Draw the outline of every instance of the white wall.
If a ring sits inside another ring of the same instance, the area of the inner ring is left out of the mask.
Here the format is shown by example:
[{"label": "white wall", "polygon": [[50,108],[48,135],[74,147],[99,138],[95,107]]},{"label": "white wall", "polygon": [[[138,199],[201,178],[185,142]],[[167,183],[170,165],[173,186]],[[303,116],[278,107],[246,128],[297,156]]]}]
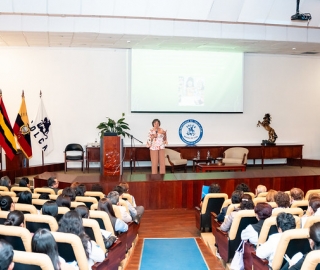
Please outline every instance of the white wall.
[{"label": "white wall", "polygon": [[[183,121],[190,118],[198,120],[204,128],[204,136],[199,144],[260,144],[262,139],[268,139],[268,134],[264,129],[256,127],[257,120],[262,120],[265,113],[270,113],[273,118],[271,125],[278,135],[277,143],[304,143],[304,158],[320,159],[319,125],[317,120],[320,110],[318,103],[320,95],[320,58],[303,56],[290,56],[245,54],[244,95],[244,114],[130,114],[130,106],[128,80],[127,51],[114,49],[70,48],[0,48],[0,87],[3,93],[3,98],[12,126],[21,104],[21,89],[25,90],[26,103],[30,122],[35,116],[39,103],[39,93],[42,89],[44,105],[51,120],[55,145],[54,151],[45,158],[45,163],[62,162],[64,147],[72,141],[85,145],[99,137],[96,126],[108,116],[117,119],[125,112],[127,121],[130,125],[132,135],[145,143],[148,130],[154,118],[159,118],[164,128],[168,130],[169,145],[183,144],[178,135],[178,128]],[[41,152],[35,145],[30,165],[41,164]],[[124,145],[130,145],[130,140],[125,138]],[[150,95],[162,93],[154,93],[150,88]]]}]

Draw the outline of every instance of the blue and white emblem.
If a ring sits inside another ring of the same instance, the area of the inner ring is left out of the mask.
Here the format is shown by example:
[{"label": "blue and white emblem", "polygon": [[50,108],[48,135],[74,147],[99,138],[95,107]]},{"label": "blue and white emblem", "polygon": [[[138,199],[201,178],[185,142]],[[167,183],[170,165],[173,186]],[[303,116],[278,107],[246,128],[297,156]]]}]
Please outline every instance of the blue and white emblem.
[{"label": "blue and white emblem", "polygon": [[181,124],[179,128],[179,135],[181,140],[188,145],[194,145],[199,142],[202,138],[203,134],[203,129],[200,123],[197,121],[193,119],[188,119]]}]

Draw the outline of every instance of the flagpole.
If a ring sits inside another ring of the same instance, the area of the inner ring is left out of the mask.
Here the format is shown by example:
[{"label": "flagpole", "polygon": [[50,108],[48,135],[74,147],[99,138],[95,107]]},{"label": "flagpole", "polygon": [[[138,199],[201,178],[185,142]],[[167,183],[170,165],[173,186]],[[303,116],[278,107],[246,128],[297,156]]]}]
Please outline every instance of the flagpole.
[{"label": "flagpole", "polygon": [[[44,166],[44,153],[42,149],[41,153],[42,151],[42,166]],[[40,100],[42,97],[42,92],[40,89]]]}]

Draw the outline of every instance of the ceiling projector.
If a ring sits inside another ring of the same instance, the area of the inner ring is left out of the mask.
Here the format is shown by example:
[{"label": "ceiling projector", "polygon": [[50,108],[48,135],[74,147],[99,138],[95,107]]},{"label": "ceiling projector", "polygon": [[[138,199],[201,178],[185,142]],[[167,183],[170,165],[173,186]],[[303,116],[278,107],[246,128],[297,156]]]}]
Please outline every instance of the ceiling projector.
[{"label": "ceiling projector", "polygon": [[297,0],[296,5],[296,14],[295,14],[291,16],[291,20],[308,20],[308,21],[312,19],[312,17],[310,13],[300,13],[299,10],[300,0]]}]

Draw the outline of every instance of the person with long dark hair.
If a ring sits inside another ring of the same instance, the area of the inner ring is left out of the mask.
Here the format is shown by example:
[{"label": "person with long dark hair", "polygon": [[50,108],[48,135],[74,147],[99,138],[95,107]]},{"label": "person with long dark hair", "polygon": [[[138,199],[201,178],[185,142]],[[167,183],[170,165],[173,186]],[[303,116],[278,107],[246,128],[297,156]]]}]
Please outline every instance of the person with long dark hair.
[{"label": "person with long dark hair", "polygon": [[54,269],[55,270],[69,270],[76,269],[75,267],[66,263],[64,259],[59,256],[58,251],[57,244],[54,238],[49,230],[45,229],[38,229],[33,236],[31,244],[32,252],[38,253],[42,253],[47,254],[50,258],[52,262]]},{"label": "person with long dark hair", "polygon": [[101,262],[105,259],[105,255],[103,251],[97,243],[89,238],[89,236],[85,233],[82,222],[82,218],[80,216],[75,210],[71,210],[64,214],[62,218],[60,219],[58,232],[71,233],[79,236],[83,245],[88,261],[89,270],[92,266],[95,262]]},{"label": "person with long dark hair", "polygon": [[51,200],[47,201],[43,204],[41,211],[42,213],[42,215],[46,215],[53,216],[55,219],[58,215],[58,206],[56,202]]},{"label": "person with long dark hair", "polygon": [[4,240],[2,239],[0,239],[0,264],[1,268],[0,269],[11,270],[14,268],[13,255],[14,255],[13,248],[11,245]]},{"label": "person with long dark hair", "polygon": [[24,227],[24,215],[21,211],[15,210],[13,211],[12,211],[8,214],[7,219],[4,223],[4,225],[11,226],[17,226]]},{"label": "person with long dark hair", "polygon": [[117,218],[116,217],[110,199],[106,198],[103,198],[99,200],[98,205],[98,210],[105,211],[109,215],[113,228],[115,232],[126,232],[128,229],[128,225],[123,221]]},{"label": "person with long dark hair", "polygon": [[0,205],[1,211],[13,211],[15,206],[14,205],[12,198],[9,196],[5,195],[0,198]]},{"label": "person with long dark hair", "polygon": [[17,203],[26,204],[30,204],[31,206],[32,202],[32,193],[29,191],[22,191],[21,193],[20,191],[19,197]]}]

